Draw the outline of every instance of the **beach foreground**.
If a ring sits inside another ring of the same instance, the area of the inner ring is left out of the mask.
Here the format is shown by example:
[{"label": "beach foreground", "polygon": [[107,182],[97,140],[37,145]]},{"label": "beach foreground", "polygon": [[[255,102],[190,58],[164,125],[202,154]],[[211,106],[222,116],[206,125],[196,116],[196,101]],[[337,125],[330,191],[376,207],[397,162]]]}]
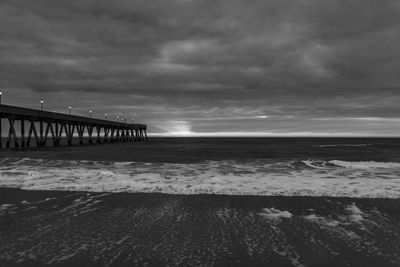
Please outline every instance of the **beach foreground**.
[{"label": "beach foreground", "polygon": [[197,266],[382,266],[400,266],[400,199],[371,199],[316,197],[244,196],[210,195],[181,195],[134,193],[98,193],[51,191],[29,191],[4,187],[0,192],[0,266],[36,266],[40,265],[63,266],[164,266],[168,265]]}]

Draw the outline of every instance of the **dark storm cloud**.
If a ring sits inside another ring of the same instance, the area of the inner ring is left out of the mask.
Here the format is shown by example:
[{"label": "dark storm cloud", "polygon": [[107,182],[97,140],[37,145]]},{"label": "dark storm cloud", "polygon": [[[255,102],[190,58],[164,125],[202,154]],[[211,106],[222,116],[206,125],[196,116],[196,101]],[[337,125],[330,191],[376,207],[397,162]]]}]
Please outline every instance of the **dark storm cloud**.
[{"label": "dark storm cloud", "polygon": [[[72,104],[76,113],[85,114],[88,109],[94,109],[100,117],[101,113],[126,114],[147,122],[154,131],[209,132],[279,132],[356,133],[389,134],[399,130],[384,118],[399,116],[400,52],[400,5],[397,0],[355,0],[239,1],[208,1],[174,0],[168,1],[96,0],[34,0],[2,0],[0,6],[0,85],[10,103],[28,106],[44,97],[47,107],[59,111]],[[368,117],[383,118],[377,122],[359,120],[356,124],[342,119],[347,117],[358,118]],[[319,121],[316,125],[314,118],[335,118],[334,122]]]}]

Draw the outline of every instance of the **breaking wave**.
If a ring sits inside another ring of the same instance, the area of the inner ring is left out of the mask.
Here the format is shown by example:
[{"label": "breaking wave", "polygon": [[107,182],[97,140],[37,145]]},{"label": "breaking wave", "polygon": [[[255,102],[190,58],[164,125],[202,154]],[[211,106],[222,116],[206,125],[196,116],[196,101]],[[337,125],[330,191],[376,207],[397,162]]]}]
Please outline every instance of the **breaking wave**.
[{"label": "breaking wave", "polygon": [[0,187],[11,187],[32,190],[53,190],[76,191],[109,192],[157,192],[173,194],[216,194],[239,195],[273,195],[296,196],[322,196],[383,198],[400,198],[400,163],[394,162],[355,162],[336,160],[325,161],[321,160],[287,160],[283,161],[273,160],[238,161],[229,160],[219,161],[208,161],[197,163],[183,164],[163,163],[121,162],[95,161],[69,161],[59,160],[0,158]]},{"label": "breaking wave", "polygon": [[394,162],[386,162],[366,161],[356,161],[354,162],[337,160],[333,160],[329,162],[331,163],[338,166],[349,168],[367,169],[376,168],[393,169],[400,168],[400,163]]}]

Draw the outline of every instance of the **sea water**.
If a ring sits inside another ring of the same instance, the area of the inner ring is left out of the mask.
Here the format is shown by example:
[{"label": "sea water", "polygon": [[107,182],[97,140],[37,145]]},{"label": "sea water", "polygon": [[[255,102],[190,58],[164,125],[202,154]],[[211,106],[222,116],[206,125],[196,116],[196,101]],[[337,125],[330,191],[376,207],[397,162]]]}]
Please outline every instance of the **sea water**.
[{"label": "sea water", "polygon": [[[50,190],[104,192],[155,192],[173,194],[203,194],[285,196],[325,196],[371,198],[400,198],[400,163],[398,155],[400,150],[392,151],[399,144],[397,139],[264,139],[260,138],[250,139],[187,139],[167,139],[157,140],[158,148],[149,151],[142,149],[148,144],[142,144],[138,151],[133,143],[125,147],[124,156],[116,159],[96,158],[96,149],[84,159],[79,159],[79,152],[75,153],[77,159],[66,159],[62,156],[55,159],[50,156],[55,151],[47,150],[45,158],[28,158],[18,157],[20,154],[0,158],[0,187],[12,187],[31,190]],[[105,145],[110,149],[110,157],[118,152],[110,145]],[[147,154],[147,159],[136,158],[137,153]]]}]

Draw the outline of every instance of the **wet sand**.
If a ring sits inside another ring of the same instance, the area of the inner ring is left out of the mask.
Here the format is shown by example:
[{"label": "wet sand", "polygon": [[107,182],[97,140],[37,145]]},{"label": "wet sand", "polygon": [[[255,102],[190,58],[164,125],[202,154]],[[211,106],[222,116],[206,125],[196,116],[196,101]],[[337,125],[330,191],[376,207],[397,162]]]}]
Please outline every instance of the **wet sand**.
[{"label": "wet sand", "polygon": [[153,193],[100,193],[45,191],[30,191],[2,188],[0,192],[0,266],[168,266],[372,266],[400,266],[400,199],[361,199],[318,197],[279,197],[211,195],[173,195]]}]

